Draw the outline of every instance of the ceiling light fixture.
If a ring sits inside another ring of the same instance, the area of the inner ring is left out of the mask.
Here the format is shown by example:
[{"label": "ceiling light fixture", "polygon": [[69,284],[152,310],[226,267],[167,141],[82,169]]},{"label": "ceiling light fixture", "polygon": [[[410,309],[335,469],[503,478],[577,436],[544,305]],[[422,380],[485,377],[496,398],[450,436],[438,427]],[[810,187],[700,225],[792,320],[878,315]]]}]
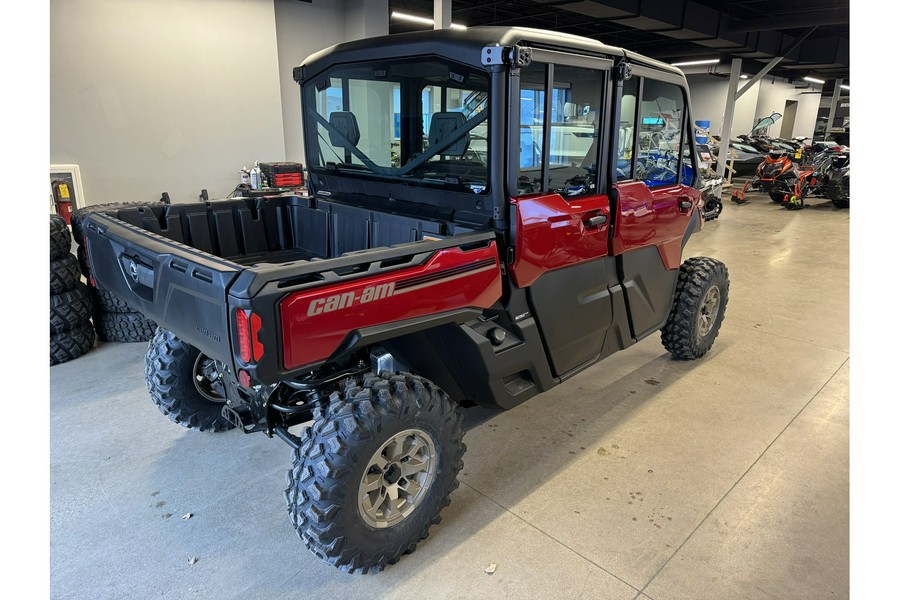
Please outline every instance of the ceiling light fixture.
[{"label": "ceiling light fixture", "polygon": [[749,79],[749,76],[744,74],[741,74],[740,77],[740,79]]},{"label": "ceiling light fixture", "polygon": [[[425,25],[434,26],[434,19],[423,17],[397,11],[392,11],[391,17],[398,20],[416,23]],[[451,23],[450,28],[454,29],[464,30],[468,28],[463,25],[455,23]]]},{"label": "ceiling light fixture", "polygon": [[840,87],[845,90],[849,91],[850,90],[850,86],[848,85],[842,84]]},{"label": "ceiling light fixture", "polygon": [[721,61],[718,59],[707,59],[703,60],[691,61],[676,63],[672,63],[672,66],[691,66],[698,65],[717,64]]},{"label": "ceiling light fixture", "polygon": [[822,80],[817,79],[810,77],[804,77],[803,79],[808,82],[819,84],[823,84],[826,83]]}]

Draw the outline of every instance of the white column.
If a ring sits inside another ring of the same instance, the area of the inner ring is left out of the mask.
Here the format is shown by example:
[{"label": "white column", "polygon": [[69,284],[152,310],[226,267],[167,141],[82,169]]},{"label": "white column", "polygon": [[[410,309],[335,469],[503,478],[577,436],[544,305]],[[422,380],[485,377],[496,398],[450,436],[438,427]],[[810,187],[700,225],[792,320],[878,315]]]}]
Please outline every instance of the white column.
[{"label": "white column", "polygon": [[452,0],[434,0],[434,29],[445,29],[450,28],[451,22],[452,4]]},{"label": "white column", "polygon": [[389,11],[388,0],[347,0],[345,5],[347,17],[346,24],[346,40],[353,40],[388,35],[389,31]]},{"label": "white column", "polygon": [[720,142],[719,153],[717,161],[717,178],[723,178],[725,174],[731,133],[732,129],[738,85],[740,79],[742,60],[739,58],[732,59],[730,75]]},{"label": "white column", "polygon": [[844,80],[842,79],[836,79],[834,83],[834,89],[831,101],[826,131],[835,127],[834,121],[841,93],[841,86]]}]

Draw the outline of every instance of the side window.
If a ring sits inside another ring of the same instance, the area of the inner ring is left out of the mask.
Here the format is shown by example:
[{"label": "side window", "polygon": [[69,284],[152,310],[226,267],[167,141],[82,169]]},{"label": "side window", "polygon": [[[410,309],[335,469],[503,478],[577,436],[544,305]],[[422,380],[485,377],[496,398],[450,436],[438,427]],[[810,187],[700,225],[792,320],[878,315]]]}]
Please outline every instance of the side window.
[{"label": "side window", "polygon": [[594,70],[558,65],[554,67],[550,136],[550,146],[547,152],[549,163],[549,188],[565,197],[571,197],[597,192],[598,131],[601,100],[602,72]]},{"label": "side window", "polygon": [[633,77],[624,82],[620,107],[620,117],[618,135],[618,147],[617,180],[620,181],[632,179],[632,167],[635,129],[638,88],[639,78]]},{"label": "side window", "polygon": [[519,157],[518,194],[538,192],[544,189],[541,170],[542,164],[544,136],[543,131],[546,77],[546,65],[539,63],[534,63],[521,70],[520,79],[519,122]]},{"label": "side window", "polygon": [[677,173],[682,144],[684,113],[684,97],[682,89],[675,85],[645,78],[640,101],[638,129],[639,150],[634,167],[634,178],[643,180],[650,187],[675,184],[679,179]]}]

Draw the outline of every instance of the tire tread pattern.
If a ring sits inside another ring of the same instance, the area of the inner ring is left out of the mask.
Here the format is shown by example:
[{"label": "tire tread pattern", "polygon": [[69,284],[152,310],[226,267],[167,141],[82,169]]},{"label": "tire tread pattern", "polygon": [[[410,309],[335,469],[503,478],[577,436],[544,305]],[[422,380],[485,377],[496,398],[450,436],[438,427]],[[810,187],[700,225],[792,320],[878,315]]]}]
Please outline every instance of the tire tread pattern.
[{"label": "tire tread pattern", "polygon": [[72,236],[68,228],[58,229],[54,229],[51,220],[50,243],[50,260],[54,260],[59,259],[70,253],[71,249]]},{"label": "tire tread pattern", "polygon": [[50,283],[49,285],[51,294],[59,294],[74,288],[81,279],[81,271],[77,260],[75,256],[71,254],[67,254],[58,259],[50,261]]},{"label": "tire tread pattern", "polygon": [[63,363],[79,357],[89,351],[93,346],[95,338],[95,332],[89,322],[80,327],[50,336],[50,366]]},{"label": "tire tread pattern", "polygon": [[[728,301],[729,282],[727,267],[721,262],[712,258],[696,257],[687,260],[681,265],[676,286],[675,298],[667,321],[661,331],[663,345],[675,358],[689,360],[699,358],[707,353],[718,334]],[[715,281],[720,286],[720,304],[713,330],[702,340],[697,334],[697,313],[709,283]]]},{"label": "tire tread pattern", "polygon": [[160,411],[175,423],[187,428],[203,431],[217,432],[233,429],[234,425],[221,416],[221,406],[200,398],[192,381],[186,381],[184,376],[186,363],[190,363],[188,368],[192,371],[197,349],[177,338],[168,330],[158,327],[151,339],[145,359],[145,375],[147,387],[152,399]]},{"label": "tire tread pattern", "polygon": [[104,342],[119,342],[123,343],[146,342],[152,339],[157,326],[155,322],[149,319],[140,312],[110,312],[101,310],[94,314],[94,324],[99,339]]},{"label": "tire tread pattern", "polygon": [[[457,477],[463,466],[462,457],[465,451],[462,417],[446,393],[426,379],[406,373],[387,373],[380,376],[371,373],[347,379],[340,392],[332,392],[327,408],[316,409],[314,422],[300,435],[300,448],[294,451],[293,467],[288,471],[285,495],[291,520],[304,544],[319,558],[345,572],[354,573],[377,572],[415,550],[417,543],[428,536],[430,526],[439,523],[441,510],[450,503],[449,494],[459,486]],[[449,469],[449,474],[439,474],[432,485],[444,485],[445,489],[434,489],[438,495],[436,509],[420,529],[391,545],[374,551],[360,547],[359,541],[352,539],[344,521],[351,516],[341,514],[344,502],[356,507],[356,483],[347,481],[347,473],[350,469],[347,459],[359,445],[377,435],[386,421],[400,419],[411,411],[434,412],[448,430],[451,442],[440,457],[441,469]]]},{"label": "tire tread pattern", "polygon": [[79,328],[91,319],[92,309],[91,299],[86,285],[79,281],[72,289],[58,294],[50,294],[50,332],[54,334]]},{"label": "tire tread pattern", "polygon": [[137,312],[119,297],[110,291],[93,286],[90,289],[92,298],[94,302],[94,306],[100,311],[114,313],[130,313]]}]

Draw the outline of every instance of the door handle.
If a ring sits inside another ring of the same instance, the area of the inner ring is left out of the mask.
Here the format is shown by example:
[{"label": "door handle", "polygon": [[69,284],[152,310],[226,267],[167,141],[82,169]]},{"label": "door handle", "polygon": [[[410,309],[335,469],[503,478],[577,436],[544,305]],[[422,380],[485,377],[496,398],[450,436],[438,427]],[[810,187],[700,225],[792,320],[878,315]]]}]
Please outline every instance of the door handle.
[{"label": "door handle", "polygon": [[600,227],[608,221],[608,217],[603,214],[599,214],[589,218],[586,222],[586,225],[590,227]]},{"label": "door handle", "polygon": [[678,206],[680,210],[684,211],[688,211],[693,207],[693,203],[689,196],[680,196],[678,199]]}]

